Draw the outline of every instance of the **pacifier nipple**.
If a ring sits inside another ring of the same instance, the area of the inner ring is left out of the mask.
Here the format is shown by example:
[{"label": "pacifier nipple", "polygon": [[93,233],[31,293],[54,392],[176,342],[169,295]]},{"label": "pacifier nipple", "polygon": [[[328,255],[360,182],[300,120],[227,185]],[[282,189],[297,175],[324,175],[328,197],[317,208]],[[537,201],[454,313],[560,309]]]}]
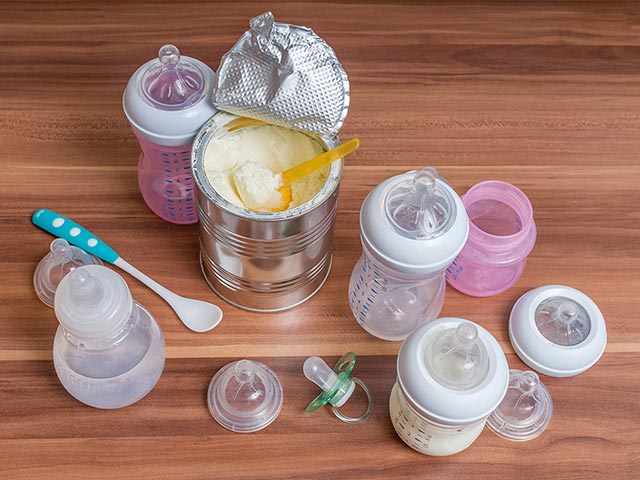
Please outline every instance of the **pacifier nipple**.
[{"label": "pacifier nipple", "polygon": [[550,394],[535,372],[531,371],[523,371],[512,369],[510,373],[509,387],[503,400],[498,407],[489,417],[487,424],[496,434],[510,440],[519,441],[531,440],[541,434],[548,425],[552,416],[553,406]]},{"label": "pacifier nipple", "polygon": [[536,326],[545,338],[558,345],[567,346],[577,345],[586,339],[591,329],[591,322],[588,314],[582,306],[571,299],[560,297],[552,297],[540,303],[536,310],[535,315]]},{"label": "pacifier nipple", "polygon": [[440,333],[427,347],[425,353],[425,362],[427,369],[437,382],[446,387],[455,390],[468,390],[477,386],[486,378],[489,368],[488,354],[486,348],[478,336],[478,329],[472,322],[464,321],[455,328],[449,328]]},{"label": "pacifier nipple", "polygon": [[182,59],[178,48],[173,45],[168,44],[161,47],[158,53],[158,61],[144,72],[141,81],[141,89],[147,99],[156,107],[166,110],[178,110],[189,107],[201,99],[204,93],[205,76],[200,67],[188,59]]},{"label": "pacifier nipple", "polygon": [[52,241],[50,245],[50,252],[40,261],[35,270],[33,280],[36,292],[41,301],[53,309],[55,293],[60,282],[68,273],[81,266],[86,265],[103,265],[102,261],[79,248],[71,245],[64,239],[59,238]]},{"label": "pacifier nipple", "polygon": [[215,374],[210,383],[207,396],[209,411],[217,422],[224,427],[232,431],[250,433],[264,428],[274,421],[281,409],[283,400],[283,393],[281,383],[273,371],[268,367],[260,362],[243,359],[226,365]]},{"label": "pacifier nipple", "polygon": [[456,212],[454,200],[448,192],[437,184],[438,175],[436,169],[432,167],[426,167],[417,172],[411,180],[406,180],[395,186],[388,193],[385,201],[387,215],[394,228],[399,234],[412,239],[425,240],[436,238],[442,235],[450,228],[454,221]]},{"label": "pacifier nipple", "polygon": [[[338,361],[333,370],[320,357],[308,357],[303,366],[303,372],[306,377],[320,387],[323,391],[307,407],[305,411],[310,414],[328,403],[331,404],[333,412],[339,419],[348,423],[358,423],[367,419],[373,408],[372,397],[366,385],[356,377],[349,378],[355,364],[355,354],[349,352]],[[338,411],[346,403],[354,392],[356,384],[361,386],[367,396],[368,404],[364,413],[358,417],[348,417]]]}]

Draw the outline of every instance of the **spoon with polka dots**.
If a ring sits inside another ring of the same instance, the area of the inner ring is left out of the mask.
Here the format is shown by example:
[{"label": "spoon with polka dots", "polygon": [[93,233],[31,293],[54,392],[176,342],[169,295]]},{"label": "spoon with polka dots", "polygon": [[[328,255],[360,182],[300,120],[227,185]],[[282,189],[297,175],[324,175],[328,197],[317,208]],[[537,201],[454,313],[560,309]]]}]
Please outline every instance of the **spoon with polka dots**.
[{"label": "spoon with polka dots", "polygon": [[210,303],[179,296],[156,282],[126,261],[117,253],[105,243],[86,229],[67,218],[50,210],[40,209],[33,213],[32,221],[35,225],[50,233],[66,240],[70,243],[81,248],[97,257],[122,269],[136,278],[160,296],[171,306],[185,326],[196,332],[204,332],[212,329],[221,321],[223,314],[219,307]]}]

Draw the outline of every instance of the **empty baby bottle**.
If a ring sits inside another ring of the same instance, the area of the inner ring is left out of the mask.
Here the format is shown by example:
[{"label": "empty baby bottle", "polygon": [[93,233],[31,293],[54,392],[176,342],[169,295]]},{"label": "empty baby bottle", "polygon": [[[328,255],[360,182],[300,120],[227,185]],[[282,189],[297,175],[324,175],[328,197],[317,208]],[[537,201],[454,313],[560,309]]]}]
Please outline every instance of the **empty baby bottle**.
[{"label": "empty baby bottle", "polygon": [[193,178],[191,171],[191,145],[198,130],[216,111],[211,102],[211,94],[214,72],[202,62],[189,57],[182,56],[174,45],[165,45],[159,51],[158,58],[144,64],[131,76],[123,96],[124,112],[139,142],[141,150],[138,166],[138,184],[145,202],[156,215],[172,223],[185,224],[197,222],[197,217]]},{"label": "empty baby bottle", "polygon": [[96,408],[113,409],[127,406],[141,399],[154,387],[162,372],[165,360],[165,350],[163,336],[157,323],[144,308],[132,299],[128,286],[120,275],[104,266],[91,265],[75,269],[60,282],[55,297],[55,313],[60,323],[54,339],[53,354],[56,373],[66,390],[79,401]]},{"label": "empty baby bottle", "polygon": [[397,380],[390,395],[389,408],[392,423],[398,435],[408,446],[421,453],[434,456],[443,456],[455,454],[469,447],[480,434],[489,416],[504,398],[509,382],[509,370],[505,356],[498,342],[488,331],[474,323],[460,318],[441,318],[424,325],[412,333],[403,344],[397,357]]},{"label": "empty baby bottle", "polygon": [[376,337],[388,340],[402,340],[419,326],[437,317],[442,307],[445,291],[444,271],[458,254],[466,241],[469,227],[466,213],[461,200],[450,186],[438,176],[434,168],[428,167],[416,172],[410,172],[389,178],[376,187],[364,200],[360,213],[360,228],[363,253],[352,271],[349,288],[349,303],[355,318],[364,329]]},{"label": "empty baby bottle", "polygon": [[462,197],[470,222],[469,237],[463,249],[446,272],[446,278],[451,286],[463,293],[480,297],[498,294],[510,288],[520,277],[525,267],[527,257],[533,248],[536,238],[536,232],[531,203],[525,194],[515,186],[499,181],[487,181],[475,185]]},{"label": "empty baby bottle", "polygon": [[41,301],[50,307],[54,308],[54,298],[56,290],[61,280],[70,272],[76,268],[86,265],[103,265],[101,260],[78,247],[70,245],[67,241],[61,238],[56,238],[50,245],[50,252],[42,258],[36,267],[33,279],[35,291]]}]

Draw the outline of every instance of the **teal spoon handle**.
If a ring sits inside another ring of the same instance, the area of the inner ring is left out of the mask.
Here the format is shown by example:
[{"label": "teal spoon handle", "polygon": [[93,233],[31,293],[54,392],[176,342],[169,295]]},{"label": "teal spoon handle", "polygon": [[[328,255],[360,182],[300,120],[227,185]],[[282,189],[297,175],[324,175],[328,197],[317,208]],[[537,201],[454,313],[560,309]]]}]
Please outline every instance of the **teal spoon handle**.
[{"label": "teal spoon handle", "polygon": [[116,262],[120,256],[111,248],[96,236],[86,229],[69,219],[55,212],[45,209],[40,209],[35,211],[32,217],[33,224],[46,231],[58,237],[65,239],[70,243],[107,262],[112,264]]}]

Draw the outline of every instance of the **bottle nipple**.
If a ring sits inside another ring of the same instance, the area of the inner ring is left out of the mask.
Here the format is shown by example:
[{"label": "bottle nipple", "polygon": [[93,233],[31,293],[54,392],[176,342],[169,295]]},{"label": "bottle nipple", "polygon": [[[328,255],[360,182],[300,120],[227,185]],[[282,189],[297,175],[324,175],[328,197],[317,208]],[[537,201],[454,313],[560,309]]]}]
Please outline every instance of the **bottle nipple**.
[{"label": "bottle nipple", "polygon": [[586,339],[590,331],[591,322],[588,314],[583,307],[571,299],[562,297],[553,297],[544,301],[537,307],[535,315],[536,325],[538,329],[545,338],[558,345],[567,346],[577,345]]},{"label": "bottle nipple", "polygon": [[270,368],[259,362],[243,359],[226,365],[218,371],[209,384],[208,395],[208,404],[210,413],[219,424],[228,429],[237,432],[252,432],[262,429],[275,420],[281,410],[283,399],[282,387],[278,378]]},{"label": "bottle nipple", "polygon": [[[371,395],[366,385],[356,377],[349,378],[355,364],[355,354],[349,352],[340,359],[332,370],[322,358],[316,356],[307,358],[303,366],[303,372],[305,377],[317,385],[323,390],[306,408],[306,412],[310,414],[328,403],[332,406],[333,413],[341,420],[350,423],[358,423],[364,421],[371,413],[373,406]],[[344,405],[351,397],[355,389],[356,384],[361,386],[368,399],[368,404],[364,413],[358,417],[348,417],[341,413],[338,409]]]},{"label": "bottle nipple", "polygon": [[85,308],[92,307],[100,303],[104,296],[104,289],[101,283],[97,282],[95,278],[86,270],[80,269],[76,269],[69,274],[70,293],[69,294],[72,303],[81,308]]},{"label": "bottle nipple", "polygon": [[468,390],[477,386],[486,378],[489,369],[488,354],[484,345],[478,335],[478,329],[474,323],[466,321],[461,323],[455,328],[450,328],[440,333],[427,347],[425,354],[425,363],[429,372],[437,382],[448,388],[456,390]]},{"label": "bottle nipple", "polygon": [[510,380],[506,395],[500,404],[488,419],[487,424],[496,434],[510,440],[521,441],[530,440],[541,434],[548,425],[552,416],[553,404],[550,394],[535,372],[531,371],[523,371],[512,369],[509,374]]},{"label": "bottle nipple", "polygon": [[421,240],[426,240],[439,237],[447,231],[454,221],[456,212],[454,200],[448,192],[437,185],[438,173],[434,167],[426,167],[417,172],[411,180],[407,180],[397,185],[388,193],[385,201],[387,216],[397,232],[406,237]]},{"label": "bottle nipple", "polygon": [[201,99],[204,93],[205,76],[198,65],[187,59],[182,59],[178,48],[173,45],[167,44],[160,48],[158,54],[158,62],[147,69],[141,80],[142,91],[148,100],[156,107],[166,110],[178,110],[189,107]]},{"label": "bottle nipple", "polygon": [[33,282],[36,292],[41,301],[50,307],[54,307],[54,299],[55,293],[60,282],[68,273],[81,266],[86,265],[102,265],[102,261],[79,248],[71,245],[65,239],[57,238],[51,242],[49,251],[38,264],[34,272]]}]

